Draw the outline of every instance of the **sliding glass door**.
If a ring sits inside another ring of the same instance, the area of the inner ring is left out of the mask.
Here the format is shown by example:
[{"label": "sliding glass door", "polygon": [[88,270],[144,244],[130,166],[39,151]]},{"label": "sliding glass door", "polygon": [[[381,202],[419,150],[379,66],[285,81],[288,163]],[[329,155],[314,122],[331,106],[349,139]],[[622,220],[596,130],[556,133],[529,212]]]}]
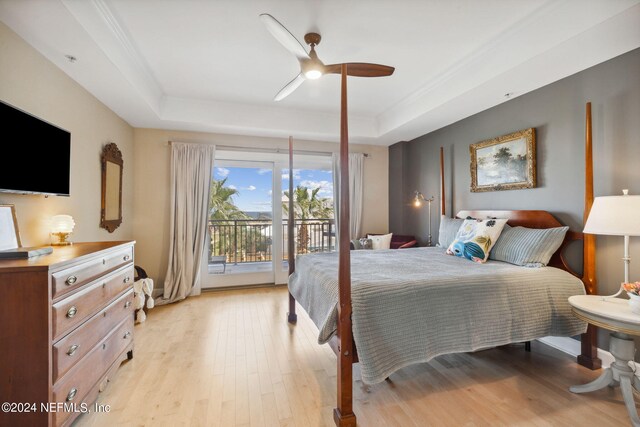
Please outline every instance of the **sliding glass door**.
[{"label": "sliding glass door", "polygon": [[210,212],[207,230],[206,271],[203,271],[203,288],[274,283],[274,257],[275,239],[280,238],[274,231],[273,223],[274,215],[273,202],[274,170],[272,162],[266,162],[221,160],[215,162],[209,199]]},{"label": "sliding glass door", "polygon": [[293,179],[294,223],[295,254],[335,250],[335,228],[333,216],[333,190],[330,157],[310,156],[296,156],[301,168],[294,169],[292,173],[288,170],[285,155],[278,153],[266,153],[219,151],[216,156],[209,198],[210,207],[207,231],[207,247],[204,254],[202,275],[202,288],[213,288],[286,283],[288,275],[287,231],[288,219],[289,180]]}]

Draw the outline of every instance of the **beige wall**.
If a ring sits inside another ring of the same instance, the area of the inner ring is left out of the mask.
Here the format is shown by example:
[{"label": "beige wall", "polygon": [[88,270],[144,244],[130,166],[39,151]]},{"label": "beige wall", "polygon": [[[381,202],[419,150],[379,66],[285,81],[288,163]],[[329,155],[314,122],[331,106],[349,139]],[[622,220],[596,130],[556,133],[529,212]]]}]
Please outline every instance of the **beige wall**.
[{"label": "beige wall", "polygon": [[[70,214],[75,218],[76,225],[72,241],[87,241],[122,240],[133,238],[133,130],[130,126],[2,23],[0,23],[0,99],[10,104],[71,132],[72,151],[71,156],[71,197],[45,197],[41,195],[20,195],[0,193],[0,204],[15,204],[24,247],[49,244],[48,223],[51,216],[57,214]],[[117,143],[123,153],[124,161],[123,213],[124,221],[121,227],[111,234],[99,227],[100,218],[101,190],[100,155],[102,146],[109,141]],[[2,167],[12,164],[23,169],[26,174],[29,170],[29,159],[8,159],[0,154]],[[0,144],[32,144],[35,151],[40,141],[9,141],[4,139]]]},{"label": "beige wall", "polygon": [[[137,264],[143,267],[151,277],[156,280],[156,288],[161,288],[167,265],[169,242],[170,167],[170,153],[169,140],[185,142],[208,143],[229,146],[276,148],[287,150],[287,140],[283,139],[254,137],[148,129],[134,129],[135,168],[134,235],[137,242],[136,251]],[[353,144],[350,148],[352,152],[365,152],[371,155],[365,162],[365,174],[363,232],[387,232],[388,225],[388,147],[357,145]],[[325,142],[295,141],[296,149],[333,152],[338,150],[338,144]]]}]

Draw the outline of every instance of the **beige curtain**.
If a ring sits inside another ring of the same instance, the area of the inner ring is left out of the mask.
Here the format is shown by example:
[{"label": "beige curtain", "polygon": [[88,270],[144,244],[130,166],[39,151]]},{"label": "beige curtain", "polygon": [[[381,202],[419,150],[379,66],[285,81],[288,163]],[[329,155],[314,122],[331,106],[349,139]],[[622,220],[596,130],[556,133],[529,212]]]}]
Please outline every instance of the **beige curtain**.
[{"label": "beige curtain", "polygon": [[168,267],[164,284],[164,294],[159,303],[164,304],[181,300],[191,295],[196,295],[200,293],[200,271],[206,240],[206,230],[208,215],[209,192],[215,153],[215,146],[203,144],[187,144],[173,142],[171,148],[171,186],[170,249]]},{"label": "beige curtain", "polygon": [[[350,234],[350,240],[356,239],[362,237],[363,188],[364,188],[364,153],[349,153],[349,192],[350,222],[349,226]],[[334,208],[335,221],[336,225],[336,241],[339,241],[339,220],[340,178],[339,154],[334,153],[332,157],[333,165]]]}]

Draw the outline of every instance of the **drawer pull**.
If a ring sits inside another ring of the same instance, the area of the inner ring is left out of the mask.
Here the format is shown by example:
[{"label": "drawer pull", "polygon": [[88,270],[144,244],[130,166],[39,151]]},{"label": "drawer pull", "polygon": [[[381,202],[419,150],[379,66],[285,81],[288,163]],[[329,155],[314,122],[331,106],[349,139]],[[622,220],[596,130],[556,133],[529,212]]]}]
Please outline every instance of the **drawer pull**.
[{"label": "drawer pull", "polygon": [[77,307],[73,306],[69,308],[66,314],[66,317],[69,318],[73,318],[77,313]]},{"label": "drawer pull", "polygon": [[70,286],[76,283],[77,281],[77,277],[72,275],[67,278],[65,282],[67,286]]},{"label": "drawer pull", "polygon": [[123,258],[124,261],[128,261],[130,259],[130,255],[125,255]]},{"label": "drawer pull", "polygon": [[78,390],[76,388],[72,388],[69,392],[66,398],[66,401],[72,401],[75,397],[77,393]]},{"label": "drawer pull", "polygon": [[125,302],[124,308],[129,308],[131,305],[131,301],[126,301],[128,302]]},{"label": "drawer pull", "polygon": [[79,345],[77,345],[73,344],[75,345],[70,346],[66,354],[69,356],[73,356],[75,352],[76,352],[79,347]]},{"label": "drawer pull", "polygon": [[106,263],[106,259],[102,259],[102,264],[105,265]]},{"label": "drawer pull", "polygon": [[132,333],[128,331],[124,334],[123,339],[127,339],[131,334]]},{"label": "drawer pull", "polygon": [[131,279],[128,275],[127,277],[124,278],[123,282],[125,283],[129,283]]}]

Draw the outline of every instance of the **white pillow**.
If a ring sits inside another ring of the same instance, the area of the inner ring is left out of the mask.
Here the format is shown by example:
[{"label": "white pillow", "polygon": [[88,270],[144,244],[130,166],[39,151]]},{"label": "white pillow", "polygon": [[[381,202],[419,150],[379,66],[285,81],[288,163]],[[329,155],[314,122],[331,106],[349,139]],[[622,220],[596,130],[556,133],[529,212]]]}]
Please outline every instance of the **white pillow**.
[{"label": "white pillow", "polygon": [[391,233],[384,235],[369,235],[366,237],[372,241],[372,249],[376,250],[381,249],[390,249],[391,240],[393,233]]}]

